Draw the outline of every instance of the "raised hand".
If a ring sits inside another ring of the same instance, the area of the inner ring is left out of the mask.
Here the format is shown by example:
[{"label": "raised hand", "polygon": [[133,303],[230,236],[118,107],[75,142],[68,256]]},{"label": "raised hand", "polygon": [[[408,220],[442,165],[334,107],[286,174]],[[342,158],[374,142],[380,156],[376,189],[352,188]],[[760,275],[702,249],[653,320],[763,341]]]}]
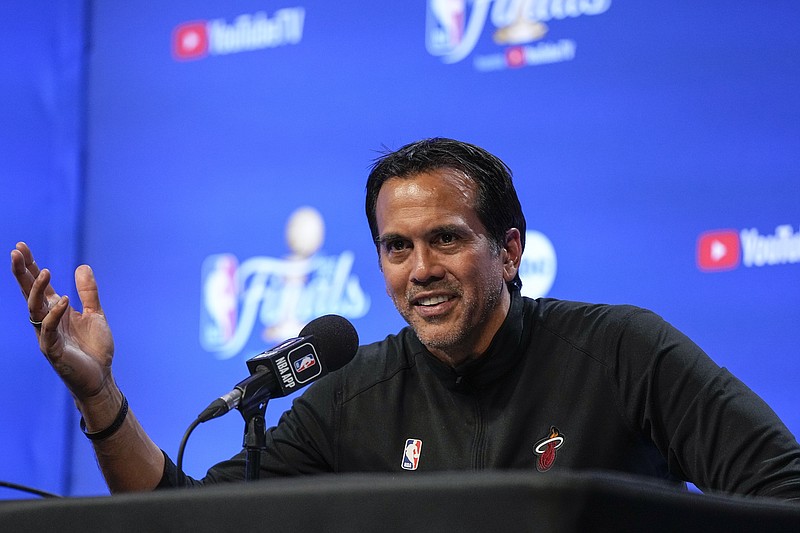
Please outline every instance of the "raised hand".
[{"label": "raised hand", "polygon": [[11,252],[12,271],[27,302],[30,319],[37,336],[40,348],[72,394],[84,420],[85,430],[92,441],[100,467],[112,492],[149,490],[157,486],[164,470],[164,457],[158,446],[148,437],[132,412],[127,410],[127,403],[114,381],[111,371],[114,348],[113,338],[99,300],[97,285],[91,268],[84,264],[75,270],[75,282],[82,308],[80,312],[70,306],[67,296],[60,296],[50,284],[51,278],[49,270],[38,268],[28,246],[20,241]]},{"label": "raised hand", "polygon": [[100,303],[97,286],[92,270],[88,265],[79,266],[75,272],[75,283],[82,306],[82,313],[70,306],[68,296],[59,296],[50,283],[51,277],[49,270],[40,268],[36,263],[28,246],[20,241],[11,252],[11,263],[12,271],[27,302],[31,322],[38,338],[40,348],[78,402],[88,401],[97,396],[105,387],[112,386],[111,366],[114,350],[113,338]]}]

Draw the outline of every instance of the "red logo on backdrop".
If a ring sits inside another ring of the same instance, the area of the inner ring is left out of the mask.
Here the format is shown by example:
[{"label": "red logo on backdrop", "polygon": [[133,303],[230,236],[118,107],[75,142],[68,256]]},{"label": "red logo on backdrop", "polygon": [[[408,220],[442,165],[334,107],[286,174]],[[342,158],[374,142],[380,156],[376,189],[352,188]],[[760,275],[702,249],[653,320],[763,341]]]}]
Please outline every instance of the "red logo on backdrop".
[{"label": "red logo on backdrop", "polygon": [[505,57],[507,66],[513,68],[519,68],[525,66],[525,52],[522,46],[515,46],[514,47],[510,47],[505,50]]},{"label": "red logo on backdrop", "polygon": [[176,59],[185,60],[199,59],[207,55],[209,41],[206,21],[194,21],[178,25],[173,31],[173,54]]},{"label": "red logo on backdrop", "polygon": [[706,232],[700,235],[697,242],[697,263],[700,270],[709,271],[729,270],[738,266],[740,261],[740,242],[739,233],[735,230],[718,230]]}]

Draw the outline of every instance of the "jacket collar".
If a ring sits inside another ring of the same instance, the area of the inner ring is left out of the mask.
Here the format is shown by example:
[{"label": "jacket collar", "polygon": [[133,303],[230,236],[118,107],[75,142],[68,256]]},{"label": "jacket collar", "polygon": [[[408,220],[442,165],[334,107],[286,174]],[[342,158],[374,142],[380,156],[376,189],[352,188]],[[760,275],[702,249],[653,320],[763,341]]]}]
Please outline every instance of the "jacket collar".
[{"label": "jacket collar", "polygon": [[508,373],[517,363],[524,353],[520,348],[523,331],[523,298],[518,290],[512,290],[511,295],[511,302],[507,316],[486,351],[481,357],[466,362],[454,368],[442,362],[428,351],[415,335],[413,336],[414,343],[419,349],[414,352],[421,353],[426,363],[448,388],[466,391],[484,388]]}]

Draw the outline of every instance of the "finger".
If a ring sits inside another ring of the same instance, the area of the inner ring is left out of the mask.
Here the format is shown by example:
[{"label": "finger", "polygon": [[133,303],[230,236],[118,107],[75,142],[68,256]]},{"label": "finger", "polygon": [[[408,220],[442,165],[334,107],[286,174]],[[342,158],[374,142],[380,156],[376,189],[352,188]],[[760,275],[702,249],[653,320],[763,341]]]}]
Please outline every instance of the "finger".
[{"label": "finger", "polygon": [[34,278],[38,275],[40,270],[34,259],[31,251],[27,244],[23,242],[18,242],[16,245],[16,250],[20,251],[24,259],[26,268],[29,270]]},{"label": "finger", "polygon": [[82,304],[83,312],[95,313],[102,314],[102,309],[99,298],[99,294],[96,280],[94,276],[93,271],[89,265],[80,265],[75,272],[75,281],[77,292]]},{"label": "finger", "polygon": [[45,294],[45,288],[49,286],[50,278],[50,273],[48,269],[42,269],[34,280],[30,288],[27,300],[30,317],[31,321],[42,322],[50,309]]},{"label": "finger", "polygon": [[26,299],[29,295],[31,286],[33,283],[34,278],[25,266],[25,260],[23,254],[18,250],[16,249],[11,251],[11,266],[12,272],[16,279]]},{"label": "finger", "polygon": [[65,295],[59,299],[42,320],[41,326],[39,330],[39,343],[41,351],[46,354],[53,364],[58,363],[55,359],[62,349],[63,338],[59,335],[58,326],[64,314],[69,308],[69,298]]},{"label": "finger", "polygon": [[[34,259],[28,246],[23,242],[19,242],[11,253],[11,265],[12,271],[17,281],[24,296],[28,299],[32,284],[39,274],[40,270]],[[55,290],[49,286],[45,288],[45,293],[48,297],[57,296]]]}]

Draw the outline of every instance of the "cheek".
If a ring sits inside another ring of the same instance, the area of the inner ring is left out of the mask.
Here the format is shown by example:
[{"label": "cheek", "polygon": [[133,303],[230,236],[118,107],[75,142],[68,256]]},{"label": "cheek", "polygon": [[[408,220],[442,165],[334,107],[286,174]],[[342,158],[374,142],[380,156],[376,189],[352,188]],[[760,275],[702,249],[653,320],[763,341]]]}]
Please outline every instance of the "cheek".
[{"label": "cheek", "polygon": [[397,294],[405,292],[405,285],[403,282],[403,278],[402,274],[396,266],[391,265],[385,266],[383,264],[381,269],[384,277],[385,285],[385,290],[390,297],[393,297]]},{"label": "cheek", "polygon": [[387,295],[391,298],[393,298],[393,291],[388,281],[389,280],[385,280],[385,290]]},{"label": "cheek", "polygon": [[504,266],[499,258],[494,258],[483,262],[473,263],[476,267],[466,274],[467,278],[473,280],[473,283],[481,296],[486,296],[494,292],[498,286],[502,287],[505,282]]}]

